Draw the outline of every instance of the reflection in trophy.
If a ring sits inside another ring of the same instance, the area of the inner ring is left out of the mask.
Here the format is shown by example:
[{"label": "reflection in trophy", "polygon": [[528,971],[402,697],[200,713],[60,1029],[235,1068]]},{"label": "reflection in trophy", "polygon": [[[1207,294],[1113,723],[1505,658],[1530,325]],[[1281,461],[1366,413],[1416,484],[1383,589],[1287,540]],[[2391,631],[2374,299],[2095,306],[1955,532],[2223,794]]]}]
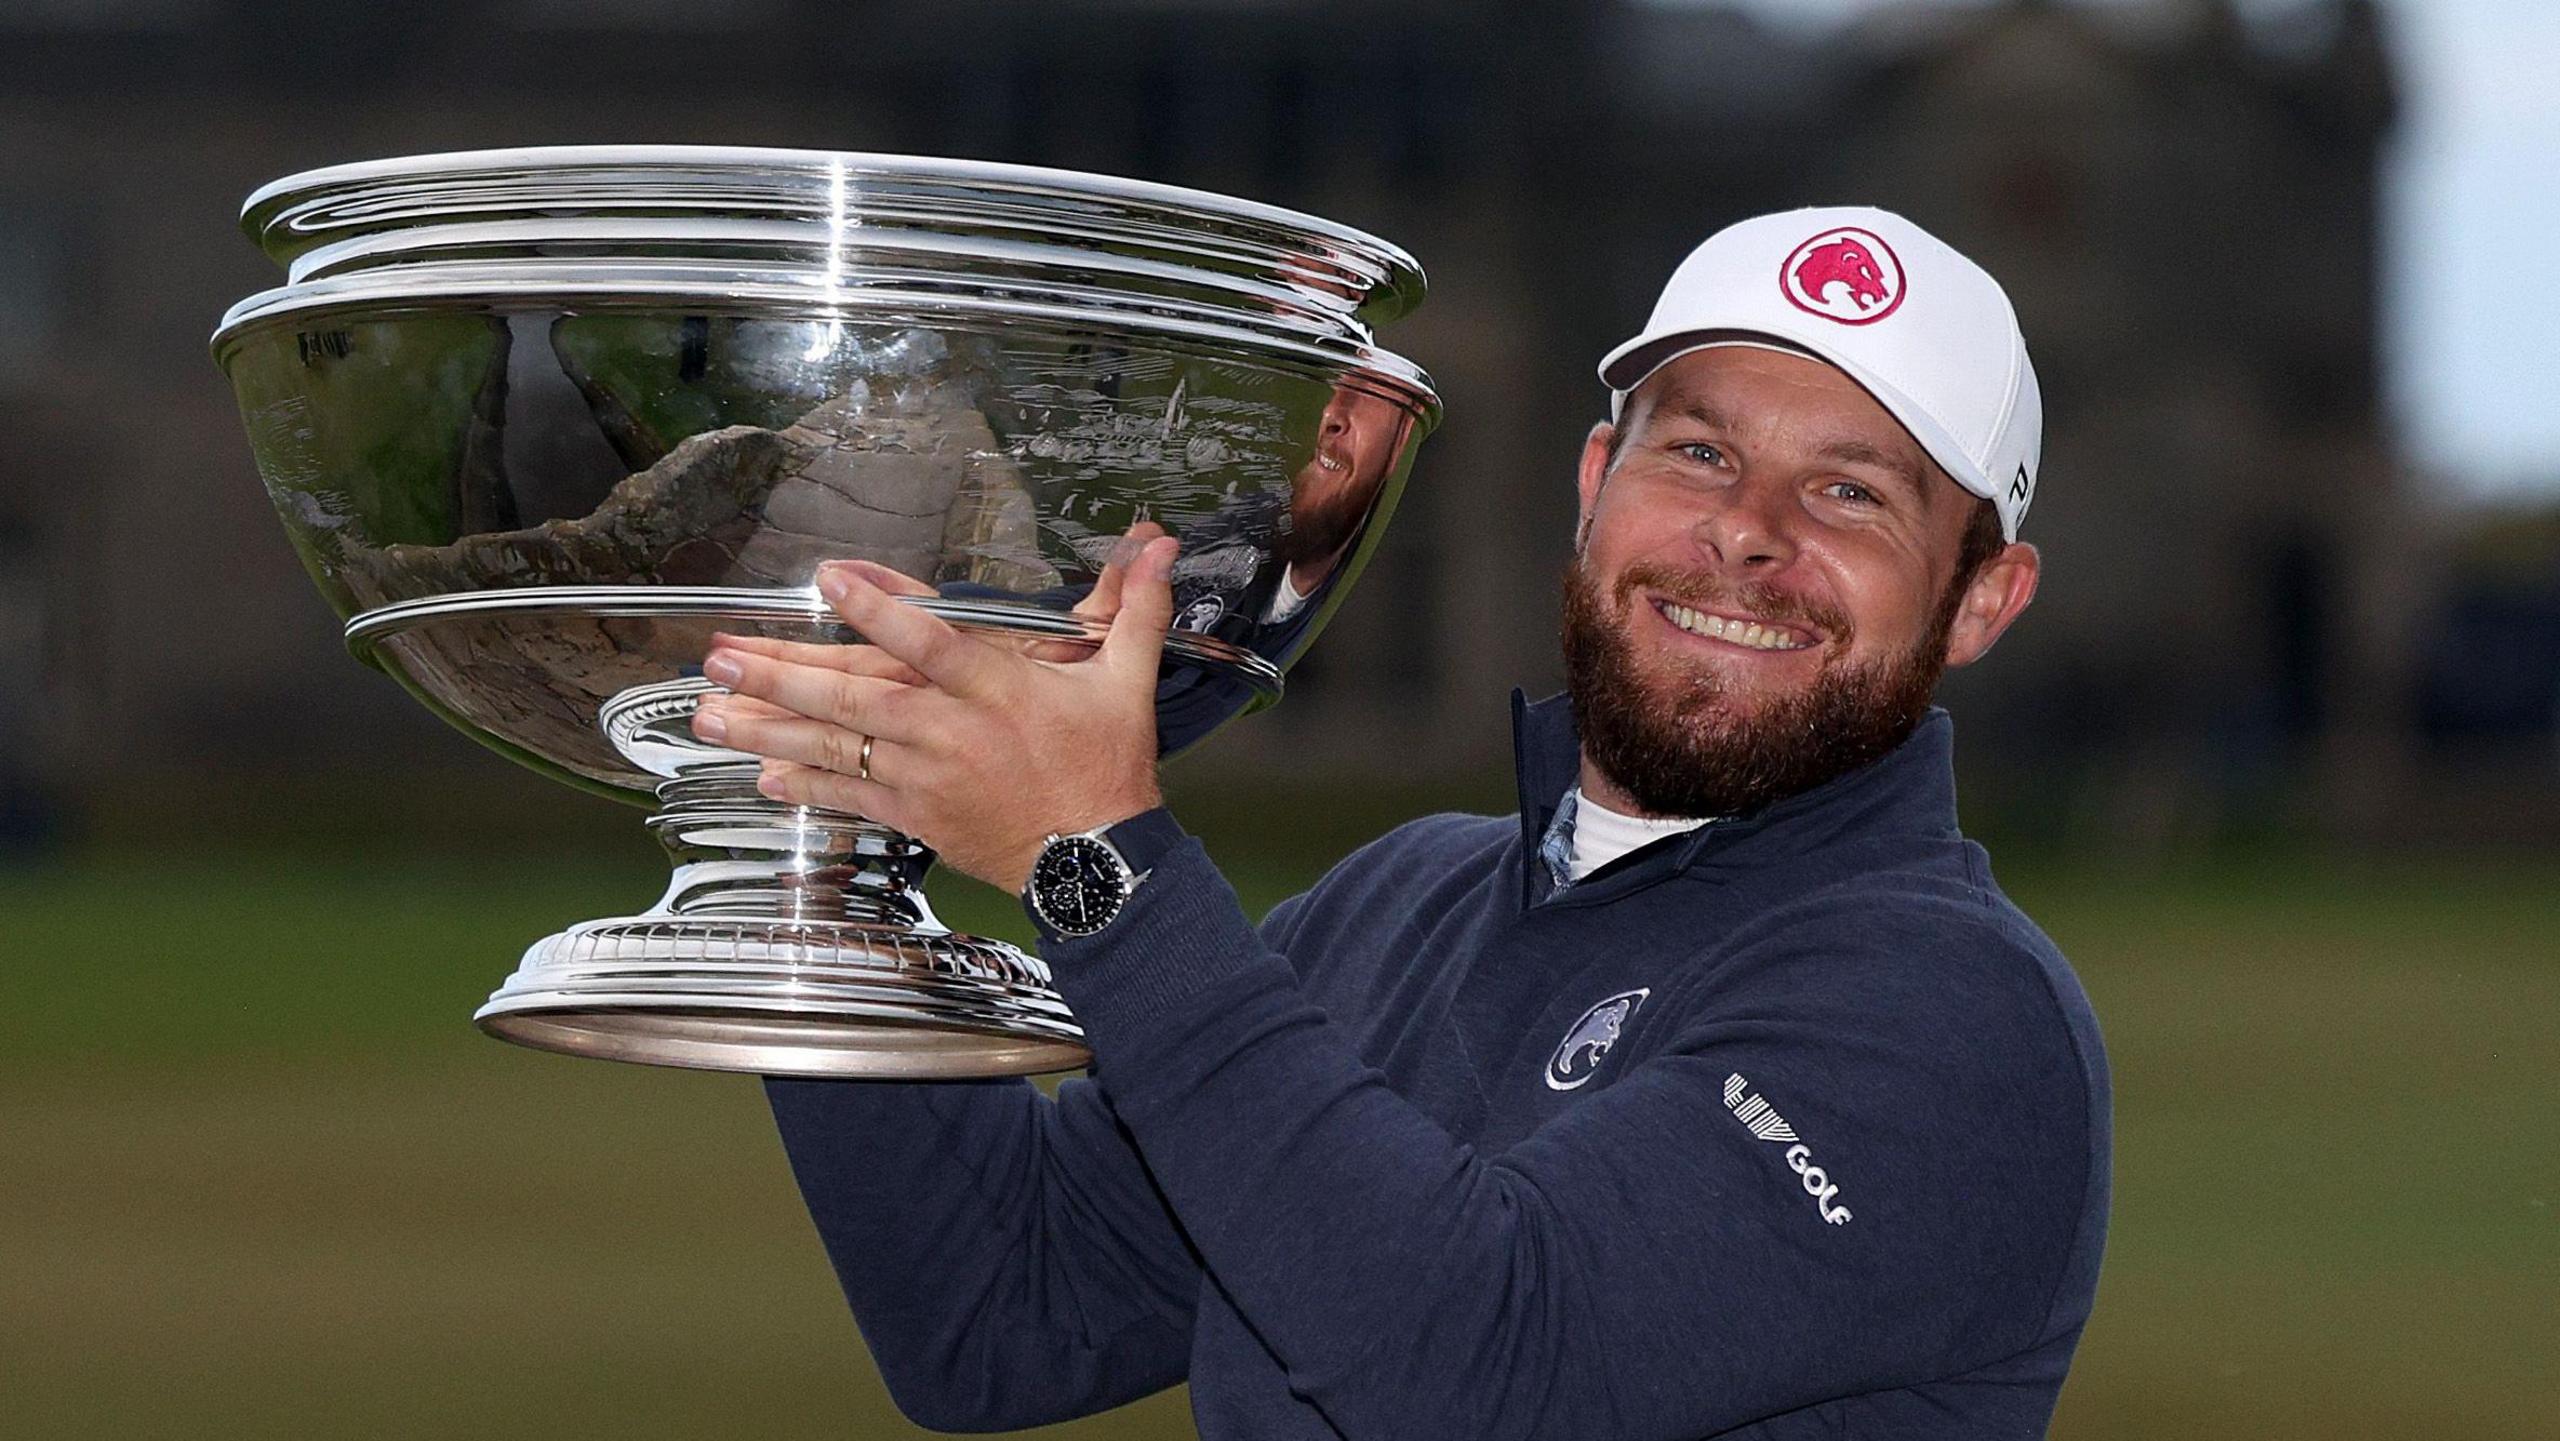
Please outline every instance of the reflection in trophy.
[{"label": "reflection in trophy", "polygon": [[1355,388],[1338,388],[1324,410],[1313,455],[1295,473],[1282,526],[1273,548],[1277,584],[1260,618],[1266,623],[1286,621],[1323,589],[1367,523],[1391,469],[1405,448],[1413,417],[1398,406]]},{"label": "reflection in trophy", "polygon": [[537,771],[642,804],[675,866],[666,894],[645,913],[579,923],[535,943],[477,1018],[494,1035],[550,1050],[664,1064],[806,1075],[980,1076],[1072,1068],[1087,1054],[1036,957],[941,926],[921,890],[930,852],[866,818],[768,801],[755,791],[756,761],[690,734],[701,660],[715,631],[849,642],[810,584],[822,561],[868,558],[914,579],[914,603],[985,639],[1057,657],[1097,646],[1108,622],[1075,610],[1128,525],[1151,519],[1184,542],[1158,698],[1160,745],[1169,754],[1272,699],[1373,548],[1438,403],[1422,373],[1369,338],[1420,299],[1421,273],[1400,250],[1328,221],[1222,197],[1089,175],[910,157],[682,148],[577,148],[416,157],[320,170],[267,185],[247,202],[243,226],[288,272],[288,283],[236,305],[215,335],[268,490],[308,570],[347,621],[348,645],[466,732]]}]

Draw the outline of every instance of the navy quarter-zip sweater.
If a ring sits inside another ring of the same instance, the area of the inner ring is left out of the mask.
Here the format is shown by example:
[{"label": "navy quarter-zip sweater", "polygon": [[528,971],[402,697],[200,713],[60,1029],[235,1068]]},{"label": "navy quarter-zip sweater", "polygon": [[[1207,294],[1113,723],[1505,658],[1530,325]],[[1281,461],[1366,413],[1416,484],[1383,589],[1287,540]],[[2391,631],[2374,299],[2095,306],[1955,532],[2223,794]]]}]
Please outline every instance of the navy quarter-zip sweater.
[{"label": "navy quarter-zip sweater", "polygon": [[1160,811],[1114,829],[1153,871],[1104,934],[1044,945],[1058,986],[1085,1026],[1097,1061],[1050,1099],[1026,1082],[908,1084],[768,1080],[769,1095],[795,1174],[860,1327],[900,1407],[935,1430],[1008,1430],[1086,1414],[1187,1380],[1203,1438],[1578,1439],[2041,1436],[2093,1299],[2109,1197],[2109,1081],[2094,1017],[2065,959],[1994,886],[1983,851],[1955,828],[1950,720],[1936,710],[1888,757],[1753,816],[1654,842],[1558,892],[1536,854],[1543,829],[1578,770],[1569,707],[1514,699],[1522,814],[1417,820],[1362,849],[1255,928],[1203,851]]}]

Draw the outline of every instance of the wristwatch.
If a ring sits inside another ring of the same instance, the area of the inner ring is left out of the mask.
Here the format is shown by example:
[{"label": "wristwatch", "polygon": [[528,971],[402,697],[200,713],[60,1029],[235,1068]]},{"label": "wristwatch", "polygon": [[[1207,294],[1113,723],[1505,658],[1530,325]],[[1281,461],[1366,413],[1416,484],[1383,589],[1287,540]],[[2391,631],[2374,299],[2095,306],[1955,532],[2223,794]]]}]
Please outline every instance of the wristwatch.
[{"label": "wristwatch", "polygon": [[1036,859],[1023,893],[1036,918],[1048,929],[1065,937],[1082,938],[1101,932],[1117,915],[1144,875],[1133,873],[1127,861],[1106,837],[1106,831],[1098,830],[1070,835],[1049,835]]},{"label": "wristwatch", "polygon": [[1075,834],[1050,834],[1036,858],[1022,895],[1027,908],[1042,927],[1059,937],[1079,939],[1100,933],[1116,918],[1137,886],[1150,874],[1156,859],[1186,837],[1167,812],[1159,808],[1108,827]]}]

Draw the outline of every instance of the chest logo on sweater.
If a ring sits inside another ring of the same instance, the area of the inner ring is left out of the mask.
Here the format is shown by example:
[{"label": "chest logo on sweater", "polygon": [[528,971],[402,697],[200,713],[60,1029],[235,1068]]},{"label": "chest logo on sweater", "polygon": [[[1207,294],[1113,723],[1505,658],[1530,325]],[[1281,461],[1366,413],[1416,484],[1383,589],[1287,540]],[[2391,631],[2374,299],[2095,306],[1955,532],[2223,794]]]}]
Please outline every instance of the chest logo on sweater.
[{"label": "chest logo on sweater", "polygon": [[1784,1154],[1787,1164],[1802,1180],[1803,1188],[1813,1198],[1823,1220],[1830,1225],[1845,1225],[1853,1218],[1848,1206],[1834,1204],[1840,1189],[1823,1167],[1812,1163],[1810,1148],[1801,1143],[1793,1127],[1759,1093],[1750,1091],[1747,1079],[1738,1073],[1729,1074],[1723,1088],[1725,1105],[1761,1141],[1791,1143]]},{"label": "chest logo on sweater", "polygon": [[1614,995],[1594,1005],[1569,1029],[1545,1068],[1544,1081],[1552,1089],[1567,1092],[1589,1082],[1608,1052],[1618,1043],[1634,1013],[1649,995],[1649,988],[1639,988]]}]

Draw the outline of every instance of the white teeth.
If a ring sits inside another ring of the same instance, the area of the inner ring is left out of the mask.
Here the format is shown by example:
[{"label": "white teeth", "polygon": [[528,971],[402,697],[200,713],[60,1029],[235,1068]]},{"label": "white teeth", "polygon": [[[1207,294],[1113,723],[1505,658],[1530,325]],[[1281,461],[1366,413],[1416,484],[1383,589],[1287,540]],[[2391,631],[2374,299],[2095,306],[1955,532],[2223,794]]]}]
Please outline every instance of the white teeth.
[{"label": "white teeth", "polygon": [[1800,649],[1809,644],[1785,631],[1764,626],[1758,623],[1726,619],[1669,602],[1662,602],[1659,607],[1668,618],[1682,629],[1759,650],[1780,651]]}]

